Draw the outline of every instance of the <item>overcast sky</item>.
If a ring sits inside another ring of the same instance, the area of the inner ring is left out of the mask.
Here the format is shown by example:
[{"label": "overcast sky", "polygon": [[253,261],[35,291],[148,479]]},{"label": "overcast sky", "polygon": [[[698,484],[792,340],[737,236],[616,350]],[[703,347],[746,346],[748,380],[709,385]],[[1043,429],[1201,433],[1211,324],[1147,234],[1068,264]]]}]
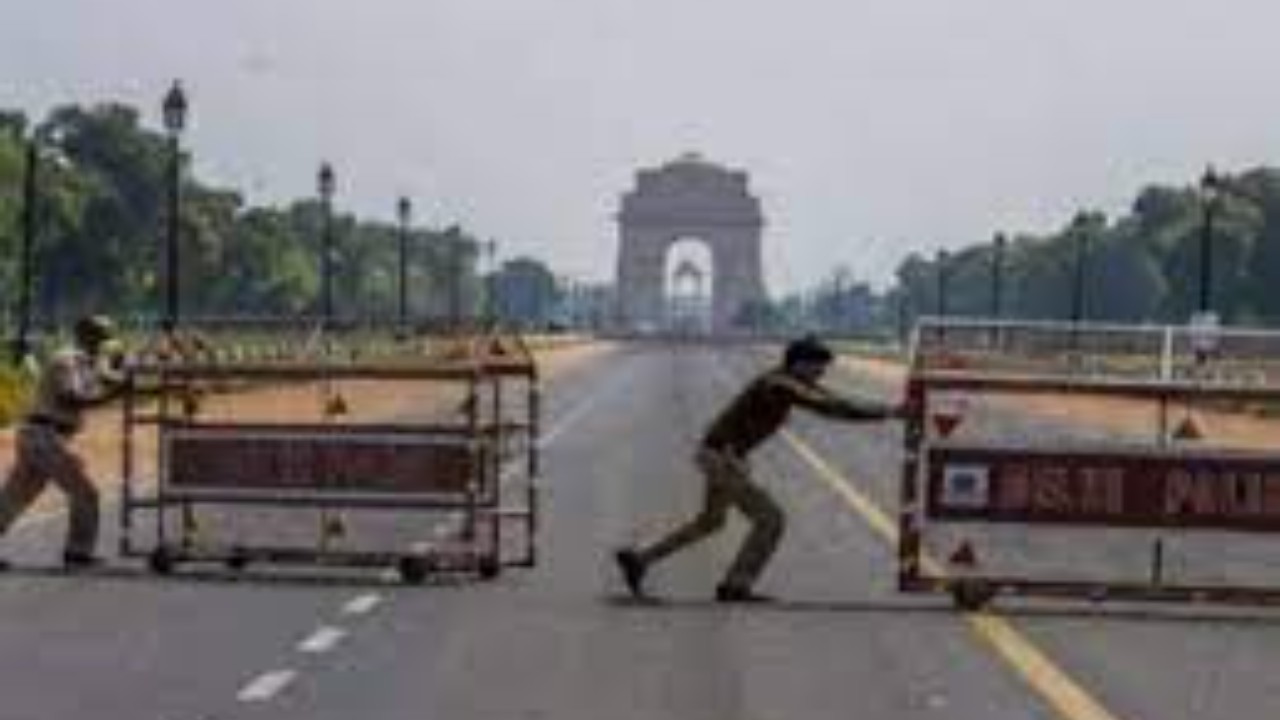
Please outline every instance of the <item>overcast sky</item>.
[{"label": "overcast sky", "polygon": [[906,252],[985,240],[997,229],[1043,231],[1065,223],[1079,205],[1120,212],[1145,182],[1187,182],[1211,161],[1227,169],[1280,161],[1280,83],[1276,78],[1280,3],[1263,0],[0,0],[0,105],[42,112],[57,102],[125,99],[151,112],[170,79],[181,76],[193,97],[192,143],[203,175],[242,187],[258,202],[311,193],[317,160],[329,157],[339,169],[343,203],[363,213],[390,218],[396,194],[411,193],[429,223],[461,222],[504,247],[549,258],[560,271],[599,278],[612,274],[617,243],[612,214],[636,167],[657,165],[689,150],[751,173],[769,220],[765,254],[774,291],[810,282],[843,261],[860,277],[882,284]]}]

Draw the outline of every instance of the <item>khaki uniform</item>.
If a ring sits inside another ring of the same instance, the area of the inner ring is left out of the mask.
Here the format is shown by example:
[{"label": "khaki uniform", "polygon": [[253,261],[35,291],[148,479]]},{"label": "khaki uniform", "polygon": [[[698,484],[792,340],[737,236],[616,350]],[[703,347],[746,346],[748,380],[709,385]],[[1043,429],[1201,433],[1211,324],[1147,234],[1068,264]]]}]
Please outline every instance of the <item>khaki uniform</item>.
[{"label": "khaki uniform", "polygon": [[37,388],[34,406],[18,431],[15,463],[0,493],[0,536],[9,530],[12,524],[35,500],[51,481],[67,496],[70,517],[66,546],[67,553],[89,555],[95,550],[99,523],[99,495],[85,469],[83,462],[69,447],[71,437],[80,430],[83,423],[82,403],[93,402],[106,394],[101,375],[88,355],[78,350],[67,350],[56,354],[41,375]]},{"label": "khaki uniform", "polygon": [[643,563],[652,564],[719,531],[725,523],[728,510],[735,507],[750,520],[751,529],[725,577],[725,585],[744,588],[752,586],[776,550],[785,528],[785,517],[781,508],[771,495],[753,482],[747,461],[725,452],[703,447],[694,458],[706,481],[704,501],[699,514],[651,547],[637,553]]},{"label": "khaki uniform", "polygon": [[760,375],[748,385],[711,424],[694,459],[706,480],[704,503],[699,514],[653,545],[637,551],[638,560],[646,567],[717,532],[724,524],[728,509],[736,508],[748,518],[752,528],[724,579],[723,585],[735,588],[751,588],[776,550],[785,529],[785,517],[781,507],[767,491],[754,483],[747,457],[756,448],[779,430],[796,406],[829,418],[853,421],[881,420],[891,415],[892,410],[884,405],[857,402],[836,396],[818,385],[805,383],[791,376],[781,368]]}]

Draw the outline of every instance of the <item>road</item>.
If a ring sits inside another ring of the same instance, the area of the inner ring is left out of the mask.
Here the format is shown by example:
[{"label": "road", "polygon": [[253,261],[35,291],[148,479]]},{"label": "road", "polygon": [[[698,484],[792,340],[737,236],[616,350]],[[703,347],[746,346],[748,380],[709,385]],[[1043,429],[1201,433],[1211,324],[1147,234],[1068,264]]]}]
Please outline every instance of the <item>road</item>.
[{"label": "road", "polygon": [[[706,601],[740,534],[740,527],[657,570],[652,585],[670,601],[656,608],[623,603],[609,549],[657,532],[695,508],[701,491],[688,459],[702,425],[746,376],[768,360],[759,351],[625,347],[567,372],[550,382],[543,563],[537,570],[506,574],[496,582],[408,588],[381,581],[328,583],[279,580],[157,579],[131,567],[101,578],[18,572],[0,579],[0,720],[168,720],[492,718],[742,720],[824,718],[1001,720],[1030,718],[1198,720],[1272,718],[1280,714],[1280,614],[1032,604],[999,609],[991,616],[961,616],[940,600],[901,597],[893,589],[889,532],[880,514],[892,511],[899,435],[896,426],[836,426],[797,416],[791,436],[772,442],[755,462],[758,474],[788,508],[788,534],[764,585],[785,600],[774,608],[723,608]],[[5,541],[8,554],[27,564],[46,562],[58,552],[61,520],[25,525]],[[843,374],[836,384],[871,394],[883,389]]]}]

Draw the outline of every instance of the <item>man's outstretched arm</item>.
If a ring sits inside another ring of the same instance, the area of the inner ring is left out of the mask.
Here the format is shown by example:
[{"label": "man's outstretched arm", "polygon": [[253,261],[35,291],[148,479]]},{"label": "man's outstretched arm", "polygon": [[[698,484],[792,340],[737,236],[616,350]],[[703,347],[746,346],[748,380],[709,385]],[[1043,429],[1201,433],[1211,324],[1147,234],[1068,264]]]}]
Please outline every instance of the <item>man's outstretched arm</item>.
[{"label": "man's outstretched arm", "polygon": [[49,372],[54,373],[53,383],[57,390],[58,401],[65,406],[80,409],[88,409],[108,404],[122,395],[125,389],[124,373],[116,366],[121,364],[112,359],[105,359],[100,362],[87,367],[78,367],[71,363],[63,362],[57,363],[50,368]]},{"label": "man's outstretched arm", "polygon": [[825,417],[856,422],[861,421],[878,421],[902,417],[902,411],[898,406],[875,402],[842,397],[819,385],[805,383],[797,379],[779,375],[774,380],[791,395],[797,405]]}]

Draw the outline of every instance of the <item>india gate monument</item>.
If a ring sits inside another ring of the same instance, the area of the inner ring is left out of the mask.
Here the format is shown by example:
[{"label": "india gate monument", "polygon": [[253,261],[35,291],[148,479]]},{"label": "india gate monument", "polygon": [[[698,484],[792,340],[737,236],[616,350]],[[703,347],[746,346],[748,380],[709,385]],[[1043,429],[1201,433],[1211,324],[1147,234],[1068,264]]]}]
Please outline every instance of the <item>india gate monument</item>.
[{"label": "india gate monument", "polygon": [[[748,173],[716,165],[695,154],[687,154],[660,167],[638,171],[634,188],[623,196],[618,217],[620,242],[616,283],[619,323],[623,331],[641,333],[672,331],[676,326],[672,248],[678,245],[701,244],[709,256],[707,316],[701,327],[714,335],[745,331],[740,322],[745,308],[766,299],[762,270],[762,235],[764,220],[759,200],[750,193]],[[689,260],[678,263],[682,276],[690,274]]]}]

